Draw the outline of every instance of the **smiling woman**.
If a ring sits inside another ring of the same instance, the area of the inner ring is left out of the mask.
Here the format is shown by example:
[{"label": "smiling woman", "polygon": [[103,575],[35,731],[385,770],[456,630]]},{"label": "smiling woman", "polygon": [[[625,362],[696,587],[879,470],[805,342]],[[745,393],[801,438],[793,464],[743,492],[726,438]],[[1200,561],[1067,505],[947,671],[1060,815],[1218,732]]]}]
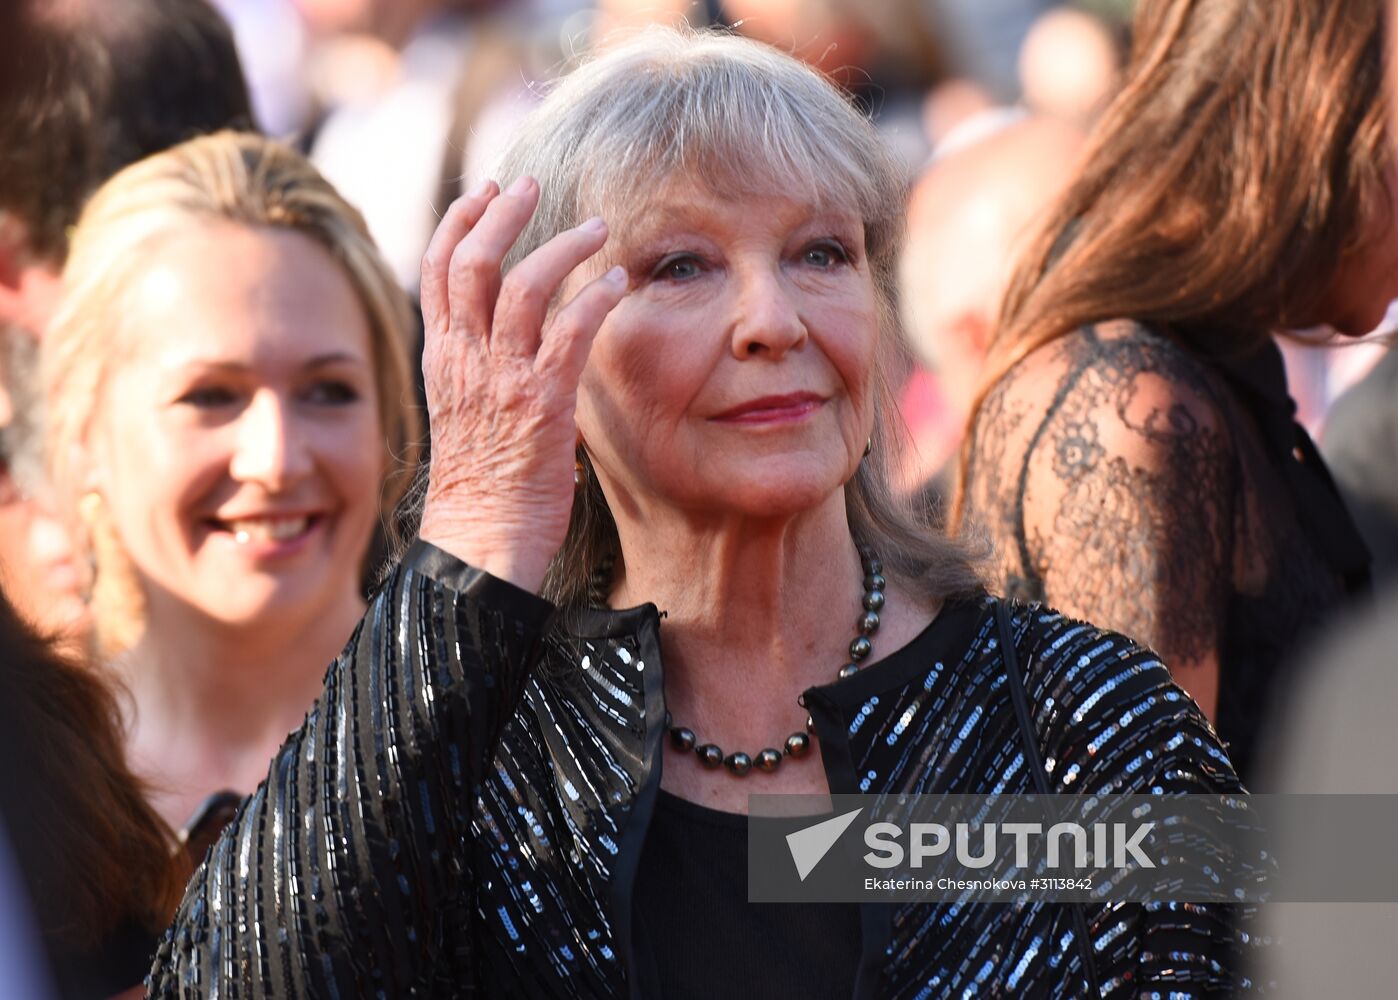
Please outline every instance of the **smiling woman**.
[{"label": "smiling woman", "polygon": [[65,278],[68,294],[44,347],[51,471],[94,563],[93,600],[101,653],[133,693],[129,751],[165,820],[179,830],[212,791],[251,791],[277,746],[314,700],[324,665],[341,647],[365,608],[359,585],[373,532],[401,494],[402,460],[411,461],[417,420],[402,402],[411,398],[406,305],[379,260],[357,216],[298,155],[257,137],[224,134],[191,142],[124,170],[97,193],[76,231]]},{"label": "smiling woman", "polygon": [[[1229,916],[1204,905],[1178,913],[1164,906],[749,905],[746,825],[749,793],[1233,791],[1239,786],[1204,720],[1148,650],[1040,608],[1009,607],[982,592],[971,555],[892,501],[886,474],[899,435],[883,374],[898,341],[892,295],[902,185],[872,127],[824,78],[779,52],[732,36],[655,30],[609,52],[565,79],[523,126],[493,181],[446,212],[423,261],[424,369],[433,453],[419,534],[330,672],[315,708],[191,883],[150,979],[152,996],[886,997],[1003,994],[1049,997],[1227,994],[1242,986]],[[1011,696],[1019,662],[1028,685],[1022,704]]]}]

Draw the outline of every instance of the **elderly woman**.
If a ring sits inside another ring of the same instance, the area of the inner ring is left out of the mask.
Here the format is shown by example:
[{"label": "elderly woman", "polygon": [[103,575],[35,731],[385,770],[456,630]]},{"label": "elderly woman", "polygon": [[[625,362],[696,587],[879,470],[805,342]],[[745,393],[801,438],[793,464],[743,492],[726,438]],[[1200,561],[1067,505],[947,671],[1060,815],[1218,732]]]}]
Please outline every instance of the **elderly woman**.
[{"label": "elderly woman", "polygon": [[[308,718],[198,873],[153,968],[153,996],[385,995],[596,996],[908,996],[1019,989],[1032,996],[1131,995],[1154,988],[1186,995],[1234,988],[1232,942],[1219,913],[1113,906],[753,906],[746,904],[746,797],[753,792],[1236,790],[1239,786],[1203,718],[1147,650],[1040,609],[1011,608],[982,594],[967,555],[895,507],[885,482],[894,436],[883,367],[895,344],[893,284],[901,186],[870,126],[815,72],[755,42],[661,31],[647,34],[573,73],[538,108],[503,164],[504,192],[489,183],[452,206],[422,265],[433,461],[419,538],[378,595]],[[1014,708],[1017,662],[1027,682],[1026,712]]]}]

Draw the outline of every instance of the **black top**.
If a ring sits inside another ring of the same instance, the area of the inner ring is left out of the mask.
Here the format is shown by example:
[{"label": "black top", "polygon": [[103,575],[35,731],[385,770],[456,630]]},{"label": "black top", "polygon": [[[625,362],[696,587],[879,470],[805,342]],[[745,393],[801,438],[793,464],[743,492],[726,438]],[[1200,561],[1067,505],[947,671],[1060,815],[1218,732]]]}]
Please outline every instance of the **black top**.
[{"label": "black top", "polygon": [[634,894],[637,962],[651,962],[664,1000],[710,1000],[717,997],[848,997],[852,996],[861,950],[861,925],[858,905],[748,903],[748,817],[707,808],[660,790],[641,858]]},{"label": "black top", "polygon": [[1285,662],[1305,633],[1325,622],[1350,593],[1367,588],[1369,556],[1309,436],[1295,421],[1279,350],[1272,341],[1242,357],[1213,357],[1137,323],[1121,322],[1082,329],[1039,348],[1006,375],[986,397],[973,430],[966,488],[967,510],[996,543],[1000,580],[1008,597],[1042,602],[1126,634],[1158,650],[1188,689],[1192,664],[1213,659],[1219,664],[1218,730],[1243,781],[1254,784],[1254,751],[1265,710],[1276,695]]},{"label": "black top", "polygon": [[[546,602],[418,542],[373,600],[350,645],[327,673],[325,690],[193,878],[174,922],[157,951],[150,989],[154,998],[333,996],[652,998],[663,995],[658,969],[638,953],[638,879],[658,806],[665,710],[658,609],[558,611]],[[949,605],[917,640],[852,677],[806,691],[827,782],[834,793],[1029,792],[1033,790],[996,629],[996,599],[978,597]],[[1011,625],[1048,786],[1065,794],[1235,792],[1240,786],[1212,732],[1154,655],[1124,639],[1041,608],[1013,607]],[[1087,981],[1071,907],[1031,902],[1020,905],[861,904],[854,1000],[974,995],[1080,999]],[[1257,942],[1238,935],[1232,906],[1115,903],[1085,908],[1103,996],[1234,996],[1249,989],[1239,952]],[[794,962],[823,963],[821,938],[792,945]],[[683,926],[689,898],[670,897],[666,919]],[[758,928],[742,910],[740,931]]]}]

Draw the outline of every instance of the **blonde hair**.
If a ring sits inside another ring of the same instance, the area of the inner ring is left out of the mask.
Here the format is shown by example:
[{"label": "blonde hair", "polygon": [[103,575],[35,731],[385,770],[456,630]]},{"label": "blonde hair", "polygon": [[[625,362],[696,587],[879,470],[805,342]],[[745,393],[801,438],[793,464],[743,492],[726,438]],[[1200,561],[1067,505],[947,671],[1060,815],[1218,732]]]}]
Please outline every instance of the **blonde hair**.
[{"label": "blonde hair", "polygon": [[410,340],[414,328],[408,300],[379,256],[362,218],[302,156],[283,145],[256,135],[223,132],[189,141],[123,169],[98,190],[80,217],[64,272],[65,298],[43,342],[47,465],[52,484],[73,525],[76,544],[95,564],[92,599],[99,644],[108,654],[130,646],[145,625],[141,591],[105,506],[89,489],[90,468],[85,445],[107,378],[122,358],[121,301],[140,274],[152,245],[203,221],[216,220],[299,232],[325,248],[344,270],[368,315],[388,473],[380,500],[386,528],[415,467],[420,445],[421,419],[416,406]]},{"label": "blonde hair", "polygon": [[[940,534],[910,500],[896,496],[889,479],[905,437],[887,375],[907,358],[898,318],[896,264],[901,239],[906,177],[872,125],[824,76],[769,46],[722,32],[651,27],[579,67],[561,81],[523,123],[497,169],[502,186],[527,173],[540,181],[540,205],[504,263],[507,270],[556,234],[597,213],[607,216],[615,232],[624,233],[639,193],[677,174],[693,177],[718,192],[765,194],[776,190],[815,204],[846,206],[862,218],[868,258],[880,305],[879,356],[874,375],[875,421],[870,452],[845,490],[851,535],[876,549],[889,573],[929,602],[980,588],[980,576],[968,548]],[[615,523],[582,449],[587,485],[578,494],[566,539],[545,580],[543,594],[561,605],[598,599],[600,579],[620,555]]]}]

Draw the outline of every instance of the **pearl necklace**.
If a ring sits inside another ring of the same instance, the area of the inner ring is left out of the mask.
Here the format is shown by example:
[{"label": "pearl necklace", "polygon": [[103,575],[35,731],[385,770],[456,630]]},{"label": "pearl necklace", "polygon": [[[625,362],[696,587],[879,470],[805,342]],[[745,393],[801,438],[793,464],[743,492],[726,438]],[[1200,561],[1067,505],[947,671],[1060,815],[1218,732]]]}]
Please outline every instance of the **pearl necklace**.
[{"label": "pearl necklace", "polygon": [[[800,758],[808,753],[814,728],[813,718],[808,714],[804,731],[789,734],[780,751],[771,747],[762,750],[755,757],[740,751],[725,755],[723,750],[714,743],[700,743],[693,730],[674,724],[671,714],[667,710],[664,721],[673,747],[682,752],[694,752],[703,767],[714,770],[722,766],[735,776],[745,776],[755,769],[768,773],[776,772],[785,757]],[[859,549],[864,571],[862,604],[864,611],[857,623],[857,634],[848,647],[849,661],[836,673],[839,680],[853,676],[872,652],[872,636],[880,625],[880,611],[884,608],[886,581],[882,574],[882,564],[869,547],[860,544]]]}]

